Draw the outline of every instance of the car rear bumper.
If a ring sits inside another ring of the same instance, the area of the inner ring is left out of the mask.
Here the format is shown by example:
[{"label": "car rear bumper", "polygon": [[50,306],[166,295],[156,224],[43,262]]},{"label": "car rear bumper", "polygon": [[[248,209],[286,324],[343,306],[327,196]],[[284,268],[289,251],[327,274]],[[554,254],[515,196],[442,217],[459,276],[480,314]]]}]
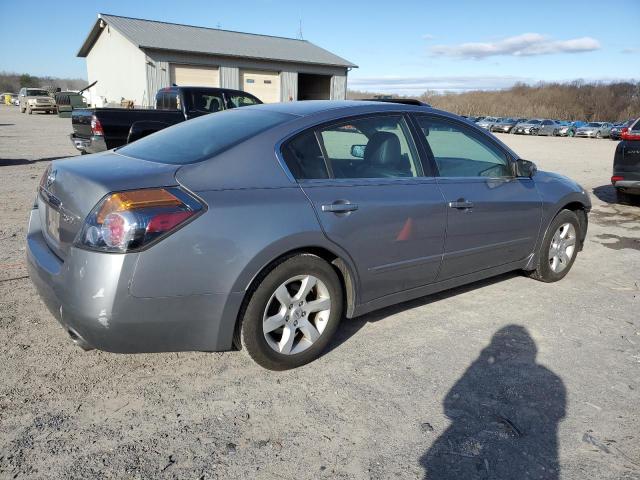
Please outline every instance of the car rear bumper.
[{"label": "car rear bumper", "polygon": [[640,180],[621,180],[613,183],[614,187],[630,193],[636,193],[640,194]]},{"label": "car rear bumper", "polygon": [[84,137],[77,136],[75,133],[70,134],[70,139],[76,149],[82,152],[89,153],[96,153],[108,150],[106,143],[103,136],[92,136],[88,138]]},{"label": "car rear bumper", "polygon": [[43,235],[38,210],[34,209],[31,213],[27,238],[27,260],[30,278],[48,309],[74,341],[85,349],[96,348],[107,351],[121,353],[157,352],[194,350],[219,351],[231,349],[236,316],[243,298],[243,292],[227,294],[189,295],[170,297],[133,297],[128,288],[134,276],[139,254],[108,254],[75,248],[71,248],[65,261],[58,258],[48,246]]}]

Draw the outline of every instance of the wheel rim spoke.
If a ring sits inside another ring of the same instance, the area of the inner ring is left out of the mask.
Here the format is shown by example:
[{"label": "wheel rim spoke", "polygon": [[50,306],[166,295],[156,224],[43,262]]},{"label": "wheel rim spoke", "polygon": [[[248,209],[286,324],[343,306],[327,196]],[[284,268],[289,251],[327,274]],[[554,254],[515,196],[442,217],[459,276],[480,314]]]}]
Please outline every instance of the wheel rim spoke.
[{"label": "wheel rim spoke", "polygon": [[323,311],[329,309],[331,305],[331,302],[329,298],[321,298],[307,303],[306,311],[310,313]]},{"label": "wheel rim spoke", "polygon": [[297,301],[304,300],[309,294],[318,281],[315,277],[308,275],[302,279],[299,291],[295,294],[294,300]]},{"label": "wheel rim spoke", "polygon": [[264,320],[263,328],[265,333],[269,333],[281,327],[285,324],[285,320],[286,310],[283,309],[275,315],[269,317]]},{"label": "wheel rim spoke", "polygon": [[321,336],[318,330],[310,321],[306,320],[301,324],[299,328],[306,338],[313,343]]},{"label": "wheel rim spoke", "polygon": [[289,325],[285,325],[282,333],[282,337],[278,345],[280,353],[287,354],[291,353],[295,337],[295,330],[291,327]]},{"label": "wheel rim spoke", "polygon": [[283,285],[282,285],[276,289],[275,294],[276,299],[283,305],[287,307],[292,303],[292,299],[284,283]]}]

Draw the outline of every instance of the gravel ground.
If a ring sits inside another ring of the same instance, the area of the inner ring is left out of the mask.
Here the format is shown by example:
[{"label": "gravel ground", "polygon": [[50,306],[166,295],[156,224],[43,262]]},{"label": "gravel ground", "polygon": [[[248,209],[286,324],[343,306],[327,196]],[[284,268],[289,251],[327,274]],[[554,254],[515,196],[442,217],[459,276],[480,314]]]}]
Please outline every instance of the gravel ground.
[{"label": "gravel ground", "polygon": [[76,154],[68,139],[70,120],[44,115],[20,115],[16,108],[1,106],[0,113],[0,361],[4,364],[0,393],[0,478],[355,478],[459,478],[640,479],[640,206],[616,204],[608,182],[615,141],[504,135],[500,137],[525,158],[536,161],[540,168],[564,173],[578,180],[592,195],[594,206],[587,243],[569,275],[558,284],[543,284],[513,273],[343,322],[329,352],[310,365],[280,374],[259,369],[243,352],[120,355],[75,348],[36,295],[24,268],[24,241],[27,218],[39,178],[51,159]]}]

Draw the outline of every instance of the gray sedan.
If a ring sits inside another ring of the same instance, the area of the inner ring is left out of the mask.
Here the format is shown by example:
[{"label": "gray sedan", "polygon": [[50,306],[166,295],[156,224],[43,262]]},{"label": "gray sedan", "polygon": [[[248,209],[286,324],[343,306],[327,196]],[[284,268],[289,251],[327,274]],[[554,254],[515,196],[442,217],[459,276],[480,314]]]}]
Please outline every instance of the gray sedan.
[{"label": "gray sedan", "polygon": [[327,347],[342,318],[359,316],[384,307],[517,269],[545,283],[560,280],[568,273],[585,239],[590,201],[583,189],[567,177],[540,171],[488,133],[454,115],[427,107],[374,102],[309,101],[254,106],[222,112],[175,125],[117,150],[52,162],[42,177],[28,226],[27,253],[30,276],[50,311],[79,346],[117,352],[140,352],[243,349],[259,364],[270,369],[287,369],[312,361]]},{"label": "gray sedan", "polygon": [[605,138],[609,137],[612,126],[610,123],[604,122],[591,122],[577,129],[575,135],[577,137],[598,138]]}]

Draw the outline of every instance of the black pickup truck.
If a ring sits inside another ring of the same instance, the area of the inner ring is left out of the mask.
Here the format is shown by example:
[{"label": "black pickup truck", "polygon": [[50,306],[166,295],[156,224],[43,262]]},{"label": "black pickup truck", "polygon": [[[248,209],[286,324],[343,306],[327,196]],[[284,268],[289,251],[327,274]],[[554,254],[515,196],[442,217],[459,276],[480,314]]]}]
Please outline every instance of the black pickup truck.
[{"label": "black pickup truck", "polygon": [[622,140],[618,143],[614,157],[613,168],[613,174],[611,178],[611,183],[615,188],[619,200],[628,200],[627,195],[631,194],[640,195],[640,117],[629,127],[622,129],[621,136]]},{"label": "black pickup truck", "polygon": [[173,87],[162,88],[156,95],[156,109],[95,108],[75,109],[72,113],[72,121],[73,133],[69,136],[75,147],[83,153],[94,153],[112,149],[126,144],[167,127],[189,119],[223,110],[262,103],[259,99],[248,93],[237,90],[203,87]]}]

